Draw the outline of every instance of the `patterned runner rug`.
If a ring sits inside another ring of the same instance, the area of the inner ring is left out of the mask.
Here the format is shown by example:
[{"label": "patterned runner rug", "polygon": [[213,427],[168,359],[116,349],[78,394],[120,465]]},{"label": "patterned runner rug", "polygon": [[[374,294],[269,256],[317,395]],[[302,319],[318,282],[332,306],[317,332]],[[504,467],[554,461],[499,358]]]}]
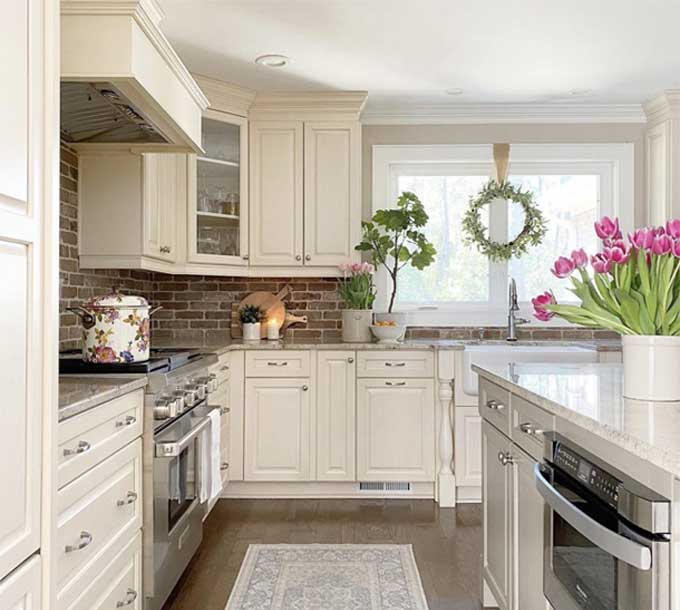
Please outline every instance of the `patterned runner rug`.
[{"label": "patterned runner rug", "polygon": [[413,554],[411,545],[301,544],[258,545],[250,545],[225,610],[428,610],[427,604]]}]

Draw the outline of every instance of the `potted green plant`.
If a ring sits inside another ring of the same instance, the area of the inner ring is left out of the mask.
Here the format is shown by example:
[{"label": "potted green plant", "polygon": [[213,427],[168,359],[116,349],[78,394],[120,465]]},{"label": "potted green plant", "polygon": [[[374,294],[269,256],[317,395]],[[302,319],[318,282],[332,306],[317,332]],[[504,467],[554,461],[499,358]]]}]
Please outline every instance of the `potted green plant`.
[{"label": "potted green plant", "polygon": [[370,342],[372,338],[370,328],[372,320],[372,309],[375,298],[375,289],[373,283],[374,266],[369,263],[342,264],[338,267],[342,271],[344,279],[339,282],[338,291],[347,308],[342,311],[342,339],[346,342]]},{"label": "potted green plant", "polygon": [[261,337],[261,323],[266,322],[266,313],[259,306],[253,305],[244,305],[239,311],[239,318],[242,325],[244,341],[259,341]]},{"label": "potted green plant", "polygon": [[385,268],[391,280],[391,290],[388,309],[389,316],[375,316],[378,317],[397,318],[393,311],[397,290],[398,273],[408,264],[420,270],[430,265],[434,260],[436,249],[422,230],[428,222],[429,218],[422,203],[414,193],[405,190],[398,198],[395,208],[378,210],[370,221],[362,221],[362,240],[354,249],[370,254],[373,264],[377,267],[381,265]]}]

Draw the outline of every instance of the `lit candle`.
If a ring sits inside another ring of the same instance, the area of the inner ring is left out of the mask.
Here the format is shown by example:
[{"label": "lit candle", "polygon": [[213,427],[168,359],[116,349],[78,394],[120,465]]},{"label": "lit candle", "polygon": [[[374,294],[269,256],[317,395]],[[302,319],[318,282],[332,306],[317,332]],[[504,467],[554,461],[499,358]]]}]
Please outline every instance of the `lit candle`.
[{"label": "lit candle", "polygon": [[280,325],[276,319],[271,319],[267,324],[267,340],[279,340],[279,331]]}]

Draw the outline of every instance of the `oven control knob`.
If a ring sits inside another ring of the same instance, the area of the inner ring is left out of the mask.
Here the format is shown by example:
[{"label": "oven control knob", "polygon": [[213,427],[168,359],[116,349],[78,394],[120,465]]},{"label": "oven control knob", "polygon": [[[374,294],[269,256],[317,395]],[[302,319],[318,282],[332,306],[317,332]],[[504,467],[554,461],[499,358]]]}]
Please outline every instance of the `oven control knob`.
[{"label": "oven control knob", "polygon": [[178,413],[182,413],[185,409],[185,394],[183,390],[177,390],[173,392],[173,396],[175,400],[177,405],[177,409]]},{"label": "oven control knob", "polygon": [[208,390],[207,389],[207,384],[203,383],[197,386],[195,390],[198,398],[198,400],[204,400],[206,396]]},{"label": "oven control knob", "polygon": [[155,404],[153,410],[154,419],[161,420],[169,419],[177,415],[177,401],[169,397],[160,397]]}]

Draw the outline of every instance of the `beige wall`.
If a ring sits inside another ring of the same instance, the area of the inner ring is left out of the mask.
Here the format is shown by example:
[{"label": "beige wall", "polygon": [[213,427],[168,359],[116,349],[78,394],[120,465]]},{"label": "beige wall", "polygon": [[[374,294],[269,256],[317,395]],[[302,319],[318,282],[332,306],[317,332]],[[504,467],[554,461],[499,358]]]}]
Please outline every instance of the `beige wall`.
[{"label": "beige wall", "polygon": [[363,216],[368,219],[371,215],[372,185],[372,145],[441,144],[488,144],[498,142],[523,143],[633,143],[635,150],[635,221],[637,226],[646,223],[646,211],[644,199],[644,140],[645,126],[641,124],[548,124],[540,125],[495,124],[491,125],[363,125],[362,193],[363,197]]}]

